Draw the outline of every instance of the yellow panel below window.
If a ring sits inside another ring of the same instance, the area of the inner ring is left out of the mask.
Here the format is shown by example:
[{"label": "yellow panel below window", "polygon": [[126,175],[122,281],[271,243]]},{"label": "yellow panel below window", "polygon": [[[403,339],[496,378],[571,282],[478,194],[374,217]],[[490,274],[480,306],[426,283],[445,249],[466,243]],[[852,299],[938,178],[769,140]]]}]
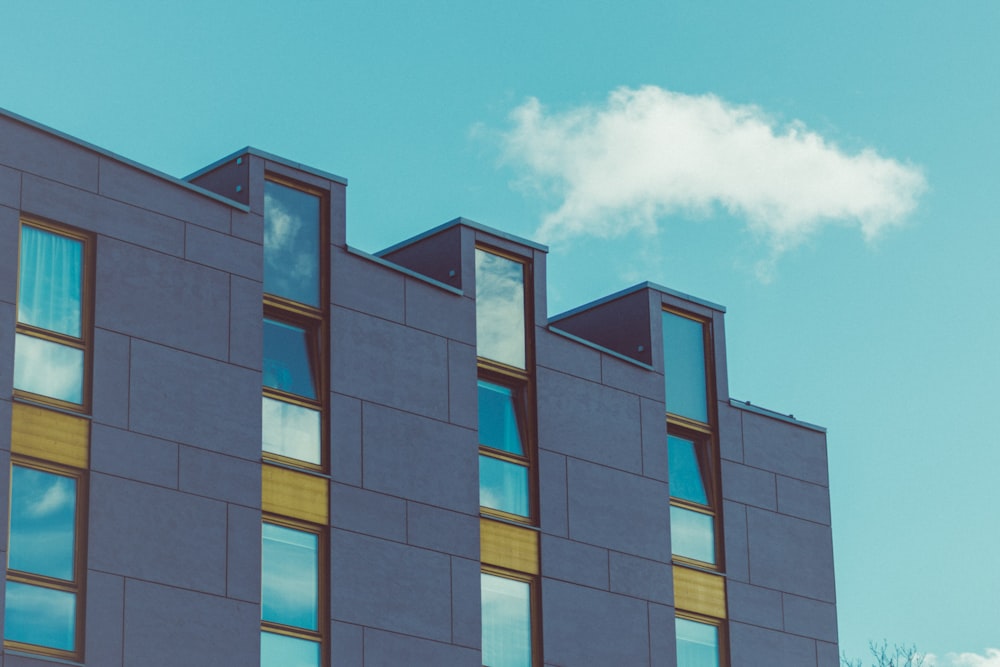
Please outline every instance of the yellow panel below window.
[{"label": "yellow panel below window", "polygon": [[675,606],[679,609],[721,619],[726,619],[726,597],[725,578],[719,575],[680,566],[674,564],[673,571]]},{"label": "yellow panel below window", "polygon": [[538,532],[532,529],[483,518],[481,522],[481,563],[529,574],[540,574]]},{"label": "yellow panel below window", "polygon": [[321,525],[329,525],[329,484],[325,478],[272,465],[264,464],[262,470],[262,511],[298,519]]},{"label": "yellow panel below window", "polygon": [[87,469],[89,465],[89,445],[90,423],[87,419],[21,403],[14,403],[12,407],[12,431],[11,448],[13,453],[29,456],[81,469]]}]

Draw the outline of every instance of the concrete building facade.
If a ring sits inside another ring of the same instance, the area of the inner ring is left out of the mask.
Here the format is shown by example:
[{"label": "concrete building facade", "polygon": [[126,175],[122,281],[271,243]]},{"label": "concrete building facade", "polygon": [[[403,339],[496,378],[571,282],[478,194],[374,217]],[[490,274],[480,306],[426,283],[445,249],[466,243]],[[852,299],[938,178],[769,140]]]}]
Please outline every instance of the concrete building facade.
[{"label": "concrete building facade", "polygon": [[248,147],[184,179],[176,179],[4,111],[0,116],[0,506],[4,563],[2,667],[78,664],[95,667],[222,666],[466,666],[835,667],[839,663],[825,431],[728,396],[723,307],[648,282],[554,317],[547,314],[546,247],[461,218],[373,255],[346,245],[345,179]]}]

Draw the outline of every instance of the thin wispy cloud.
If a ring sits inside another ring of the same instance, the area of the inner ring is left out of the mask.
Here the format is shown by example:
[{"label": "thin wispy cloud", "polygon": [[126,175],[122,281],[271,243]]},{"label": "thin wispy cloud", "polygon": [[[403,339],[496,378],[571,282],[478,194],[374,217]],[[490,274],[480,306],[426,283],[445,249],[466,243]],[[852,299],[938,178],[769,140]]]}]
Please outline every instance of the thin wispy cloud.
[{"label": "thin wispy cloud", "polygon": [[511,113],[512,127],[502,135],[505,160],[524,169],[524,179],[562,202],[546,216],[536,234],[547,241],[584,236],[611,238],[637,231],[654,234],[672,212],[708,214],[718,207],[745,220],[750,229],[764,238],[774,258],[828,224],[854,225],[868,241],[891,227],[901,225],[914,209],[927,184],[920,169],[883,156],[870,147],[850,154],[799,122],[780,125],[758,106],[732,104],[714,95],[688,95],[649,86],[636,89],[622,88],[612,92],[605,103],[553,113],[533,97]]},{"label": "thin wispy cloud", "polygon": [[972,653],[968,652],[962,653],[949,653],[943,656],[939,657],[933,654],[929,654],[925,656],[925,663],[926,667],[1000,667],[1000,649],[994,648],[988,648],[984,654]]}]

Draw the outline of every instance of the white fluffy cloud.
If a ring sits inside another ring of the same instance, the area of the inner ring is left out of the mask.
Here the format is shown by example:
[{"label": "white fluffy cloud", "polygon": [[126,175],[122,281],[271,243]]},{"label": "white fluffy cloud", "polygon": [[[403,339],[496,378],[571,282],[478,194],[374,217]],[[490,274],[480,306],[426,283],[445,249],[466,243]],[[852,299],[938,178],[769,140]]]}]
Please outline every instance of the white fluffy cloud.
[{"label": "white fluffy cloud", "polygon": [[950,653],[940,657],[930,654],[925,657],[925,663],[926,667],[1000,667],[1000,649],[994,648],[990,648],[982,655],[975,653]]},{"label": "white fluffy cloud", "polygon": [[506,160],[527,168],[525,180],[540,185],[560,198],[561,204],[544,218],[538,234],[544,241],[580,236],[610,238],[634,231],[655,232],[664,216],[673,212],[709,212],[716,206],[745,219],[750,228],[763,235],[775,255],[794,246],[826,223],[856,225],[867,240],[875,237],[886,228],[901,224],[914,209],[926,183],[920,169],[886,158],[869,148],[850,155],[798,122],[780,127],[758,107],[731,104],[713,95],[686,95],[651,86],[635,89],[621,88],[611,93],[605,104],[550,114],[534,97],[512,112],[513,126],[503,135]]}]

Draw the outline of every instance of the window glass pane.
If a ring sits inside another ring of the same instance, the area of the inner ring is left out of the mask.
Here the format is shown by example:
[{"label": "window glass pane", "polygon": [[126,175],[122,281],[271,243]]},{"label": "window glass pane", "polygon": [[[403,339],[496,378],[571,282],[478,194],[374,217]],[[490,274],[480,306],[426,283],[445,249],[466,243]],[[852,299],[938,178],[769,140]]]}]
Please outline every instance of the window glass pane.
[{"label": "window glass pane", "polygon": [[265,187],[264,243],[264,292],[283,297],[315,307],[319,307],[320,265],[320,199],[316,196],[266,180]]},{"label": "window glass pane", "polygon": [[484,667],[529,667],[531,663],[531,630],[530,587],[528,583],[482,573],[481,578],[482,610],[482,658]]},{"label": "window glass pane", "polygon": [[21,232],[18,307],[18,322],[77,337],[81,337],[81,300],[83,245],[80,241],[23,224]]},{"label": "window glass pane", "polygon": [[709,563],[715,563],[715,545],[714,516],[675,506],[671,506],[670,511],[672,550],[673,554]]},{"label": "window glass pane", "polygon": [[264,319],[264,345],[263,385],[313,399],[317,398],[309,352],[307,334],[305,329],[274,320]]},{"label": "window glass pane", "polygon": [[700,322],[668,312],[663,312],[662,318],[667,412],[704,422],[708,422],[704,335],[704,328]]},{"label": "window glass pane", "polygon": [[528,475],[528,467],[488,456],[480,455],[480,502],[481,506],[525,517],[529,516]]},{"label": "window glass pane", "polygon": [[6,640],[15,641],[69,651],[74,650],[75,644],[76,596],[72,593],[50,589],[8,580],[6,584],[5,602],[4,635]]},{"label": "window glass pane", "polygon": [[262,631],[261,636],[261,667],[320,667],[320,644],[313,641]]},{"label": "window glass pane", "polygon": [[82,350],[23,334],[16,334],[15,342],[14,388],[77,404],[82,403],[84,354]]},{"label": "window glass pane", "polygon": [[76,479],[15,465],[12,469],[8,568],[70,581],[74,579]]},{"label": "window glass pane", "polygon": [[514,401],[514,391],[510,388],[479,380],[478,389],[479,441],[481,445],[519,455],[524,454],[517,414]]},{"label": "window glass pane", "polygon": [[476,249],[476,306],[477,352],[479,356],[519,368],[525,368],[525,325],[524,268],[521,263]]},{"label": "window glass pane", "polygon": [[268,523],[262,523],[262,620],[312,630],[318,630],[318,535]]},{"label": "window glass pane", "polygon": [[316,410],[274,399],[263,397],[262,414],[262,450],[268,452],[317,464],[321,463],[321,413]]},{"label": "window glass pane", "polygon": [[713,625],[698,622],[682,618],[676,618],[677,660],[678,667],[719,667],[719,649],[718,628]]},{"label": "window glass pane", "polygon": [[709,505],[704,480],[704,473],[696,449],[696,443],[690,440],[674,436],[668,435],[668,457],[670,492],[671,496],[687,500],[705,505]]}]

